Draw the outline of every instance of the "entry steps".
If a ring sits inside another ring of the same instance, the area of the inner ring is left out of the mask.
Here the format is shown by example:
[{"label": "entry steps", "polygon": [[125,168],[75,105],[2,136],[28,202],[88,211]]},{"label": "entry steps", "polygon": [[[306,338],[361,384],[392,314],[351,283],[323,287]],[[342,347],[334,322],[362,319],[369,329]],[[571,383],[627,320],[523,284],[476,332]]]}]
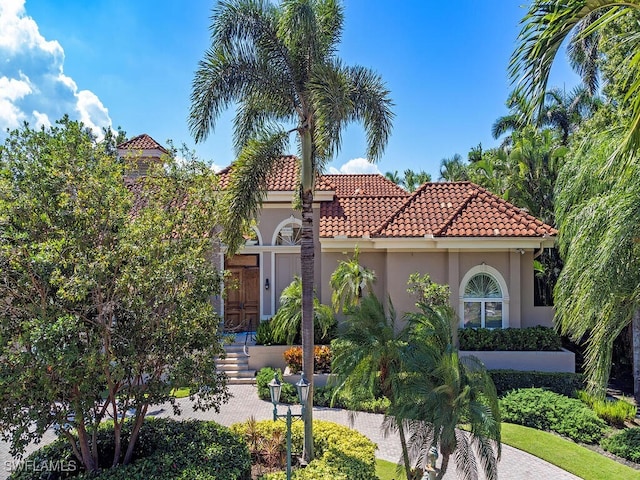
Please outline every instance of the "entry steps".
[{"label": "entry steps", "polygon": [[241,344],[224,345],[225,354],[225,358],[215,360],[218,370],[225,372],[228,378],[228,384],[232,385],[243,384],[255,384],[255,378],[256,370],[249,370],[249,357],[245,352],[245,346]]}]

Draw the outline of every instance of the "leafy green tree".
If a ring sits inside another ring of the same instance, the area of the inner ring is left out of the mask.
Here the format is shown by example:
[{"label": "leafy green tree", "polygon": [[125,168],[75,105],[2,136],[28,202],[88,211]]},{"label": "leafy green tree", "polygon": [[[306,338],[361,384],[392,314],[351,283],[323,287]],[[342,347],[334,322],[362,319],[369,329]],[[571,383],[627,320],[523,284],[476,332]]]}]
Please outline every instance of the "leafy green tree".
[{"label": "leafy green tree", "polygon": [[[300,277],[295,276],[291,284],[284,289],[280,297],[280,305],[277,312],[271,320],[271,326],[275,340],[279,342],[285,340],[290,346],[299,333],[302,321],[302,285]],[[336,322],[331,307],[322,304],[314,294],[314,325],[322,331],[323,335],[327,335],[328,330],[335,326]]]},{"label": "leafy green tree", "polygon": [[[365,388],[373,395],[379,390],[394,405],[400,396],[403,367],[402,354],[406,343],[403,338],[404,333],[396,325],[396,314],[390,301],[388,313],[380,301],[373,293],[369,293],[359,304],[349,311],[339,338],[332,343],[332,371],[337,377],[337,387],[334,397],[340,392]],[[413,478],[403,423],[397,423],[402,448],[404,468],[408,479]]]},{"label": "leafy green tree", "polygon": [[266,189],[267,176],[279,166],[293,133],[300,152],[300,193],[298,198],[302,211],[301,261],[303,300],[302,319],[303,369],[311,384],[305,419],[304,458],[309,461],[313,456],[312,428],[313,368],[313,294],[314,262],[313,199],[315,180],[340,147],[342,134],[349,121],[363,122],[367,137],[367,158],[374,161],[380,158],[390,134],[392,116],[389,93],[378,75],[360,66],[346,66],[337,58],[338,43],[342,34],[343,8],[337,0],[288,0],[275,4],[267,0],[233,0],[219,2],[212,13],[211,46],[200,63],[193,84],[189,124],[196,141],[204,140],[213,129],[221,112],[232,105],[237,106],[234,128],[234,143],[238,154],[227,191],[228,213],[224,222],[224,237],[231,253],[243,244],[242,234],[248,221],[257,217]]},{"label": "leafy green tree", "polygon": [[[168,401],[178,408],[170,393],[173,386],[185,386],[201,393],[193,399],[196,408],[215,408],[228,398],[224,375],[216,372],[214,359],[223,351],[218,333],[219,320],[209,299],[219,292],[220,280],[209,259],[213,239],[211,228],[217,221],[213,174],[207,166],[190,163],[181,167],[172,159],[136,184],[123,182],[123,166],[110,145],[99,143],[83,125],[65,118],[51,128],[36,130],[27,125],[11,132],[0,150],[0,387],[0,429],[15,455],[53,426],[60,437],[67,438],[79,462],[90,472],[105,464],[130,463],[139,432],[150,406]],[[115,450],[112,460],[98,458],[97,427],[106,418],[112,419]],[[132,433],[125,444],[120,433],[126,417],[132,411]]]},{"label": "leafy green tree", "polygon": [[460,357],[453,344],[451,325],[456,323],[454,310],[448,305],[433,306],[427,302],[418,302],[419,312],[407,314],[408,326],[408,342],[404,356],[406,373],[399,398],[390,408],[390,413],[397,417],[396,423],[406,422],[410,433],[408,441],[412,462],[425,471],[429,465],[427,454],[432,446],[438,448],[442,460],[435,478],[442,479],[447,471],[451,457],[455,458],[458,479],[477,479],[479,466],[487,479],[497,479],[497,464],[501,454],[500,437],[500,413],[495,387],[482,362],[472,357]]},{"label": "leafy green tree", "polygon": [[332,289],[332,304],[333,310],[337,313],[346,308],[351,308],[359,304],[365,289],[371,291],[376,278],[374,272],[359,264],[359,249],[356,245],[353,256],[348,260],[342,260],[332,274],[330,280],[330,285]]}]

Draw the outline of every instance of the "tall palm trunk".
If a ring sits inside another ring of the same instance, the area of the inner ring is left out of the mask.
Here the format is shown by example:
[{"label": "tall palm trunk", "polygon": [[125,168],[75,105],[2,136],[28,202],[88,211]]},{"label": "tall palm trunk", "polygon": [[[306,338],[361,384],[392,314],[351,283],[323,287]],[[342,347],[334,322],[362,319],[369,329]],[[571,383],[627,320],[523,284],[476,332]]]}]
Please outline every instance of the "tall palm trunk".
[{"label": "tall palm trunk", "polygon": [[303,372],[309,383],[309,392],[304,414],[304,442],[303,457],[306,462],[310,462],[313,458],[313,417],[314,365],[314,323],[313,300],[314,265],[313,199],[313,166],[311,156],[312,145],[310,132],[307,128],[302,134],[302,160],[301,164],[302,178],[302,219],[301,252],[302,308],[302,328]]},{"label": "tall palm trunk", "polygon": [[634,391],[634,396],[637,407],[640,407],[640,308],[636,308],[633,315],[632,322],[633,356],[633,369]]}]

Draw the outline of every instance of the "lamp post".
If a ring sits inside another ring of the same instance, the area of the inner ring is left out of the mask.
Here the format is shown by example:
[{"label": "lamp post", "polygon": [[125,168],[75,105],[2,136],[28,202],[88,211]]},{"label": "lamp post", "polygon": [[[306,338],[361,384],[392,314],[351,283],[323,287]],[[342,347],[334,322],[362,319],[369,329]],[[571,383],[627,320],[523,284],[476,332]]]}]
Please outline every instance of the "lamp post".
[{"label": "lamp post", "polygon": [[273,413],[273,418],[275,422],[278,418],[284,418],[286,423],[287,435],[287,457],[286,476],[287,480],[291,480],[291,427],[293,418],[304,419],[305,407],[309,391],[309,384],[303,373],[300,380],[295,385],[297,389],[298,395],[302,408],[301,414],[292,414],[290,406],[288,406],[286,414],[278,414],[277,407],[280,397],[282,385],[275,373],[272,381],[268,384],[270,392],[271,400],[274,406]]}]

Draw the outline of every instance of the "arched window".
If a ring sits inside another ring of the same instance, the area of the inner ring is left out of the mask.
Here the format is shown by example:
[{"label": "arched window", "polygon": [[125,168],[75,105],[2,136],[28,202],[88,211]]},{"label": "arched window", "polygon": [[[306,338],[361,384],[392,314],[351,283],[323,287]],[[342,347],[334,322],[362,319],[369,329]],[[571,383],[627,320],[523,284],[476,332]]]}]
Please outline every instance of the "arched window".
[{"label": "arched window", "polygon": [[249,246],[262,245],[261,235],[257,227],[252,226],[249,231],[247,235],[244,236],[245,240],[245,245]]},{"label": "arched window", "polygon": [[470,270],[463,280],[461,287],[461,323],[464,328],[502,328],[508,326],[508,297],[506,293],[506,285],[500,274],[494,268],[482,265]]},{"label": "arched window", "polygon": [[297,220],[293,219],[291,221],[283,225],[279,230],[276,237],[275,241],[275,245],[286,246],[295,246],[301,244],[301,222]]}]

